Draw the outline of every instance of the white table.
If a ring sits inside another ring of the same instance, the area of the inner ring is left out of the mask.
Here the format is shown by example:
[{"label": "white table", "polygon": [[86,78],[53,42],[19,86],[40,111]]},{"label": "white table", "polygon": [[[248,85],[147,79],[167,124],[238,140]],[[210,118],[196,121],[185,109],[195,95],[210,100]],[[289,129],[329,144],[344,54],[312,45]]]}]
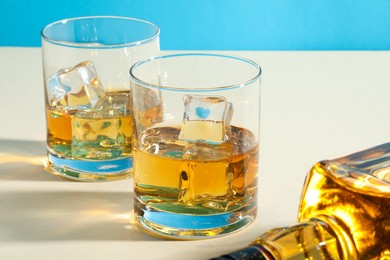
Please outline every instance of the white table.
[{"label": "white table", "polygon": [[196,241],[176,241],[162,240],[143,233],[131,223],[130,215],[133,206],[132,180],[102,183],[82,183],[66,181],[46,173],[41,166],[41,161],[45,154],[45,130],[41,56],[40,48],[15,48],[1,47],[0,52],[0,222],[0,259],[189,259],[207,259],[245,246],[262,233],[271,228],[295,223],[300,193],[305,176],[310,167],[319,160],[334,158],[386,142],[390,136],[390,52],[224,52],[252,58],[263,67],[259,207],[258,219],[251,226],[237,233],[221,238]]}]

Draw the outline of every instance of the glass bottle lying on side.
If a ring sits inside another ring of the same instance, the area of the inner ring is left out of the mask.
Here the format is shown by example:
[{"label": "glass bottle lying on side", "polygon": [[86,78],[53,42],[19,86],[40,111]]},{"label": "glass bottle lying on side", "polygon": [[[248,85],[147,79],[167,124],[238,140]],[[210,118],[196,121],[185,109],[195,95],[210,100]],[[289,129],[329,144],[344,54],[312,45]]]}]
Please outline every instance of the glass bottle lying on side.
[{"label": "glass bottle lying on side", "polygon": [[298,219],[300,224],[290,227],[273,229],[260,236],[247,248],[220,257],[215,259],[239,259],[243,260],[256,259],[276,260],[283,259],[368,259],[372,260],[377,259],[383,260],[390,259],[390,142],[382,145],[333,160],[326,160],[319,162],[312,167],[307,176],[301,196]]}]

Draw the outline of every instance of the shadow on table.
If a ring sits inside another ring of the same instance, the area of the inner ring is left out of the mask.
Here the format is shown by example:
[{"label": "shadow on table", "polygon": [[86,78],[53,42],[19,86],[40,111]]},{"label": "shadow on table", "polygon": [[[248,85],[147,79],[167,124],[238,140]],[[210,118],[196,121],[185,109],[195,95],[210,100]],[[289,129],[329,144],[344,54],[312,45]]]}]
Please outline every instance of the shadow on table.
[{"label": "shadow on table", "polygon": [[130,186],[128,193],[126,186],[123,182],[90,183],[72,182],[45,172],[42,161],[46,155],[45,142],[28,141],[0,140],[0,243],[16,241],[42,241],[93,240],[124,241],[131,240],[142,241],[158,239],[141,232],[131,220],[131,214],[133,207],[133,193]]},{"label": "shadow on table", "polygon": [[45,171],[43,163],[46,157],[46,146],[45,142],[33,141],[5,140],[0,140],[0,180],[40,181],[66,181]]},{"label": "shadow on table", "polygon": [[76,240],[113,240],[118,241],[135,240],[139,241],[148,240],[154,240],[154,238],[140,231],[133,222],[131,224],[131,213],[133,206],[133,192],[64,191],[36,192],[8,192],[0,191],[0,242],[25,241],[53,241]]}]

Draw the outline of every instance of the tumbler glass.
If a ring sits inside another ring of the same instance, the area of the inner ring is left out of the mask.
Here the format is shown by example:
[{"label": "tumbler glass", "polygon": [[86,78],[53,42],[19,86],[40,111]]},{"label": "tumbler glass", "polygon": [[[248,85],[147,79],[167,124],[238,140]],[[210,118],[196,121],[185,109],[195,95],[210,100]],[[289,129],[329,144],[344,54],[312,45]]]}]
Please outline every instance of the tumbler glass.
[{"label": "tumbler glass", "polygon": [[135,197],[134,214],[138,224],[145,230],[159,236],[177,239],[190,239],[205,238],[225,235],[243,228],[254,221],[257,210],[257,189],[260,112],[260,88],[261,68],[253,61],[239,57],[216,54],[194,53],[183,53],[156,57],[138,62],[130,70],[135,128],[134,155],[134,187]]},{"label": "tumbler glass", "polygon": [[133,131],[132,106],[130,96],[130,81],[128,73],[131,66],[137,61],[159,55],[159,28],[150,22],[126,17],[96,16],[69,19],[58,21],[48,25],[42,30],[42,43],[46,112],[47,134],[47,147],[48,159],[46,168],[51,172],[71,180],[86,181],[96,181],[115,180],[129,177],[132,171],[132,139]]}]

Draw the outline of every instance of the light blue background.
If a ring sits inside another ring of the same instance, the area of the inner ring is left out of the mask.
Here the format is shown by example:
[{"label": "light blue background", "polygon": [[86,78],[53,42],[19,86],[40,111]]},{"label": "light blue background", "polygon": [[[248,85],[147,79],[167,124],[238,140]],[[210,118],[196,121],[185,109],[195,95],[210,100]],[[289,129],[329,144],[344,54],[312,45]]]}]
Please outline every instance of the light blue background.
[{"label": "light blue background", "polygon": [[60,19],[80,16],[101,15],[109,15],[128,16],[148,20],[160,27],[161,31],[161,49],[166,50],[386,50],[390,48],[390,0],[276,0],[191,0],[64,0],[60,1],[50,0],[0,0],[0,46],[41,46],[40,31],[44,25]]}]

